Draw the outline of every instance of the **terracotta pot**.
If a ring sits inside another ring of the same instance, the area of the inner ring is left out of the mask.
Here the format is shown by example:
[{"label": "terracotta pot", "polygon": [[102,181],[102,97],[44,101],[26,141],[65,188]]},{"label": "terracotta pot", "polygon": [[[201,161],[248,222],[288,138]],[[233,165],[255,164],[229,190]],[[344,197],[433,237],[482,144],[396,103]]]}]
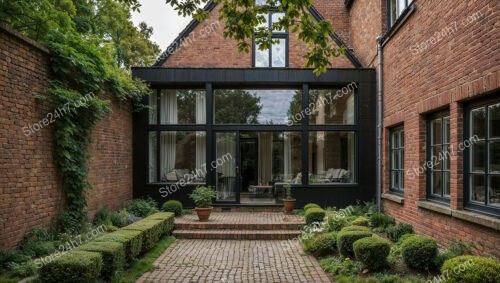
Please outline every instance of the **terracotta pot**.
[{"label": "terracotta pot", "polygon": [[286,212],[292,212],[294,210],[294,206],[295,206],[296,199],[284,199],[283,201],[284,203],[284,207]]},{"label": "terracotta pot", "polygon": [[204,208],[200,208],[196,207],[195,210],[197,213],[200,222],[201,221],[208,221],[209,218],[212,211],[213,207]]}]

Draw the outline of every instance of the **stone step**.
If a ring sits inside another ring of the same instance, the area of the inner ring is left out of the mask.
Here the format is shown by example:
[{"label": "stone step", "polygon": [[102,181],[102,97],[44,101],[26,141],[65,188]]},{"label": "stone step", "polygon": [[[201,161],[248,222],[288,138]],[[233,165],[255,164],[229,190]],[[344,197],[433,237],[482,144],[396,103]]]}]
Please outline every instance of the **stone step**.
[{"label": "stone step", "polygon": [[236,240],[283,240],[292,239],[298,237],[302,232],[298,230],[187,230],[175,229],[173,234],[176,238],[189,239],[213,239]]},{"label": "stone step", "polygon": [[283,212],[284,210],[283,205],[273,205],[259,206],[255,205],[247,206],[239,206],[221,205],[217,205],[219,206],[214,206],[213,211],[216,212]]},{"label": "stone step", "polygon": [[177,222],[175,225],[175,229],[184,230],[249,230],[255,230],[259,231],[266,230],[301,230],[305,223],[306,222],[298,222],[276,223],[226,223],[204,222]]}]

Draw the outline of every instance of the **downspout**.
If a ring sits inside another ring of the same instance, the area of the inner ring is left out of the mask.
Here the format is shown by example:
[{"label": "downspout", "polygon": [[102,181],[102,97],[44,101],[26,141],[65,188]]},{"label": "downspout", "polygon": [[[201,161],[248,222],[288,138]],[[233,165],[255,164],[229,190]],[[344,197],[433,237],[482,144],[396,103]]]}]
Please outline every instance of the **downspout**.
[{"label": "downspout", "polygon": [[382,182],[382,122],[383,104],[382,106],[383,98],[383,57],[383,35],[378,35],[377,40],[378,67],[377,78],[377,92],[376,115],[376,121],[377,125],[376,134],[376,161],[377,165],[376,178],[376,200],[377,208],[380,213],[381,209],[381,204]]}]

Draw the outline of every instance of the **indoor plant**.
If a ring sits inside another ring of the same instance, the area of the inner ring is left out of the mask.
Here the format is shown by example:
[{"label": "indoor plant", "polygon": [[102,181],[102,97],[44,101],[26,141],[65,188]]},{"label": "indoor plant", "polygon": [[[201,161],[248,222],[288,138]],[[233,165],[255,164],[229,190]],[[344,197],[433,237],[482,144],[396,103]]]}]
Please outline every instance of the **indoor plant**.
[{"label": "indoor plant", "polygon": [[291,185],[292,184],[289,183],[285,184],[285,199],[283,200],[284,202],[284,208],[286,212],[292,212],[294,208],[296,200],[292,196],[291,189]]},{"label": "indoor plant", "polygon": [[193,200],[195,204],[195,210],[197,214],[200,221],[207,221],[210,215],[213,208],[212,205],[212,201],[216,196],[215,191],[209,186],[199,186],[188,196]]}]

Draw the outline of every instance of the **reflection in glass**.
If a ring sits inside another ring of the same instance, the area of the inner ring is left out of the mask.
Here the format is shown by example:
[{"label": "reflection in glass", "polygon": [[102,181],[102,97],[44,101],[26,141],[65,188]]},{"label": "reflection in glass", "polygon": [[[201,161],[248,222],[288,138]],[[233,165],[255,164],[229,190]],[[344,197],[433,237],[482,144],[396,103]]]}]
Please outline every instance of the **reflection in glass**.
[{"label": "reflection in glass", "polygon": [[488,154],[489,152],[489,172],[492,173],[500,173],[500,141],[493,141],[489,143],[489,149]]},{"label": "reflection in glass", "polygon": [[238,180],[237,178],[236,151],[237,134],[233,132],[228,133],[216,133],[216,158],[220,158],[229,155],[234,157],[227,160],[220,165],[217,166],[216,173],[216,183],[217,201],[236,201],[236,191],[238,188],[237,184]]},{"label": "reflection in glass", "polygon": [[[355,123],[354,119],[355,115],[354,106],[355,96],[354,91],[350,90],[345,93],[337,89],[327,89],[317,90],[309,90],[309,107],[312,113],[309,118],[309,124],[313,125],[334,124],[346,124],[351,125]],[[346,90],[347,88],[342,89]]]},{"label": "reflection in glass", "polygon": [[160,118],[161,124],[205,124],[206,120],[206,101],[205,90],[193,90],[183,89],[179,90],[171,89],[165,89],[161,91]]},{"label": "reflection in glass", "polygon": [[281,29],[275,29],[274,27],[274,23],[278,23],[285,15],[285,13],[272,13],[272,20],[273,28],[273,32],[285,32],[285,30]]},{"label": "reflection in glass", "polygon": [[309,134],[309,168],[311,172],[309,179],[311,184],[346,183],[353,183],[355,179],[355,151],[354,147],[355,143],[355,136],[353,132],[338,132],[316,131],[311,131]]},{"label": "reflection in glass", "polygon": [[489,185],[489,204],[496,206],[500,206],[500,175],[493,175],[495,176],[490,176]]},{"label": "reflection in glass", "polygon": [[272,67],[285,67],[286,65],[286,39],[275,39],[273,40],[278,42],[273,42],[272,47]]},{"label": "reflection in glass", "polygon": [[259,46],[255,46],[255,67],[269,67],[269,50],[261,50],[260,51]]},{"label": "reflection in glass", "polygon": [[496,105],[489,106],[489,138],[491,139],[496,138],[500,138],[500,104],[494,104]]},{"label": "reflection in glass", "polygon": [[485,168],[484,169],[485,164],[484,155],[485,146],[485,142],[477,142],[477,143],[471,145],[472,165],[472,171],[475,172],[484,172]]},{"label": "reflection in glass", "polygon": [[157,182],[157,169],[156,171],[157,165],[157,133],[155,132],[149,132],[149,140],[148,138],[149,144],[149,162],[148,166],[149,176],[149,182]]},{"label": "reflection in glass", "polygon": [[473,201],[478,201],[484,203],[485,199],[485,192],[484,175],[471,175],[471,192],[470,199]]},{"label": "reflection in glass", "polygon": [[471,111],[471,128],[472,136],[473,136],[477,135],[479,138],[484,139],[485,137],[485,129],[486,111],[484,107],[477,109]]},{"label": "reflection in glass", "polygon": [[157,96],[156,92],[149,96],[149,124],[157,124]]},{"label": "reflection in glass", "polygon": [[391,160],[390,165],[390,190],[403,191],[404,189],[404,131],[402,126],[394,128],[390,132],[390,156]]}]

